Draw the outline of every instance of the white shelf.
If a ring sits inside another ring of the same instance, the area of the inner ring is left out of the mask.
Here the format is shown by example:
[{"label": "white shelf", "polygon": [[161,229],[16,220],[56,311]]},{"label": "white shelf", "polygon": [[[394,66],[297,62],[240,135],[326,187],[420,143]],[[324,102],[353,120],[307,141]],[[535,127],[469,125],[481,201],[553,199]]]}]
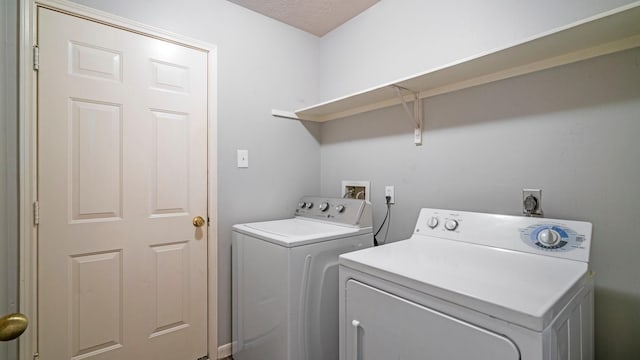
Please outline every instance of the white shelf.
[{"label": "white shelf", "polygon": [[[545,33],[519,43],[465,59],[406,78],[292,112],[273,110],[272,116],[323,122],[400,104],[394,85],[409,89],[417,94],[421,99],[559,66],[640,46],[640,1]],[[405,101],[412,101],[415,96],[408,94]]]}]

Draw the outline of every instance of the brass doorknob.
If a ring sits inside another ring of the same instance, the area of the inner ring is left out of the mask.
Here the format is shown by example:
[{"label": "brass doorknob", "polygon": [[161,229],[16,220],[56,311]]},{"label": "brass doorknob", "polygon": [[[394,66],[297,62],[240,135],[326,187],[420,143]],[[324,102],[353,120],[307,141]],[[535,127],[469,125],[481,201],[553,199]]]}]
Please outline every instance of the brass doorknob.
[{"label": "brass doorknob", "polygon": [[194,217],[192,222],[195,227],[202,227],[206,222],[204,218],[200,216],[195,216],[197,217]]},{"label": "brass doorknob", "polygon": [[24,314],[18,313],[14,313],[3,316],[0,320],[0,341],[9,341],[14,339],[20,336],[26,329],[28,325],[28,320]]}]

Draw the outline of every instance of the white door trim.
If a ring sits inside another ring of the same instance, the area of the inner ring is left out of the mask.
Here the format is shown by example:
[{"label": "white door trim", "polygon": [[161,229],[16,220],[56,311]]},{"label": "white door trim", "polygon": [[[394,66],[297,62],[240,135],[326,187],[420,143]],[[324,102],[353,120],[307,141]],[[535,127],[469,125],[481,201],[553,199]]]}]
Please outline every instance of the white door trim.
[{"label": "white door trim", "polygon": [[210,222],[208,245],[208,349],[210,356],[216,357],[218,347],[217,300],[218,288],[217,247],[218,243],[217,142],[217,46],[193,39],[74,3],[61,0],[19,0],[20,11],[19,68],[19,123],[20,245],[20,278],[19,282],[20,310],[30,318],[30,326],[20,339],[19,348],[19,360],[32,360],[37,351],[38,338],[37,307],[37,228],[34,224],[34,210],[33,205],[38,198],[37,169],[37,107],[36,86],[37,74],[33,69],[33,47],[36,43],[37,27],[37,8],[41,7],[50,9],[136,33],[204,51],[208,58],[208,183],[208,215]]}]

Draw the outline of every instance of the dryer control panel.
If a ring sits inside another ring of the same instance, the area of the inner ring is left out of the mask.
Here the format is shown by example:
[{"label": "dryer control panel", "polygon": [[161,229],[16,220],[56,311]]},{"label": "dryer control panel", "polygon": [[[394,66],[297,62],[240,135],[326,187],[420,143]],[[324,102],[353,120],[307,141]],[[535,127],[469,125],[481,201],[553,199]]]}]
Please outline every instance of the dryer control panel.
[{"label": "dryer control panel", "polygon": [[461,211],[423,208],[420,213],[414,233],[414,237],[424,237],[427,242],[429,236],[512,250],[588,262],[589,258],[592,229],[591,223],[578,221],[538,218],[469,212]]}]

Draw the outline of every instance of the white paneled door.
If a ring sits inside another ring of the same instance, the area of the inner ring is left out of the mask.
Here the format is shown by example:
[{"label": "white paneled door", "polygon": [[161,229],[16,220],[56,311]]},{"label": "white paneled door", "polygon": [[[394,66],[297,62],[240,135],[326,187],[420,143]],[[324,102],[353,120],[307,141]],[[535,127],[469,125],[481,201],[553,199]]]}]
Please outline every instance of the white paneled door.
[{"label": "white paneled door", "polygon": [[40,218],[38,245],[38,349],[41,360],[84,359],[117,359],[192,360],[207,355],[207,225],[194,220],[197,216],[207,219],[207,53],[202,51],[46,9],[38,9],[38,40],[40,59],[38,77],[38,175]]}]

